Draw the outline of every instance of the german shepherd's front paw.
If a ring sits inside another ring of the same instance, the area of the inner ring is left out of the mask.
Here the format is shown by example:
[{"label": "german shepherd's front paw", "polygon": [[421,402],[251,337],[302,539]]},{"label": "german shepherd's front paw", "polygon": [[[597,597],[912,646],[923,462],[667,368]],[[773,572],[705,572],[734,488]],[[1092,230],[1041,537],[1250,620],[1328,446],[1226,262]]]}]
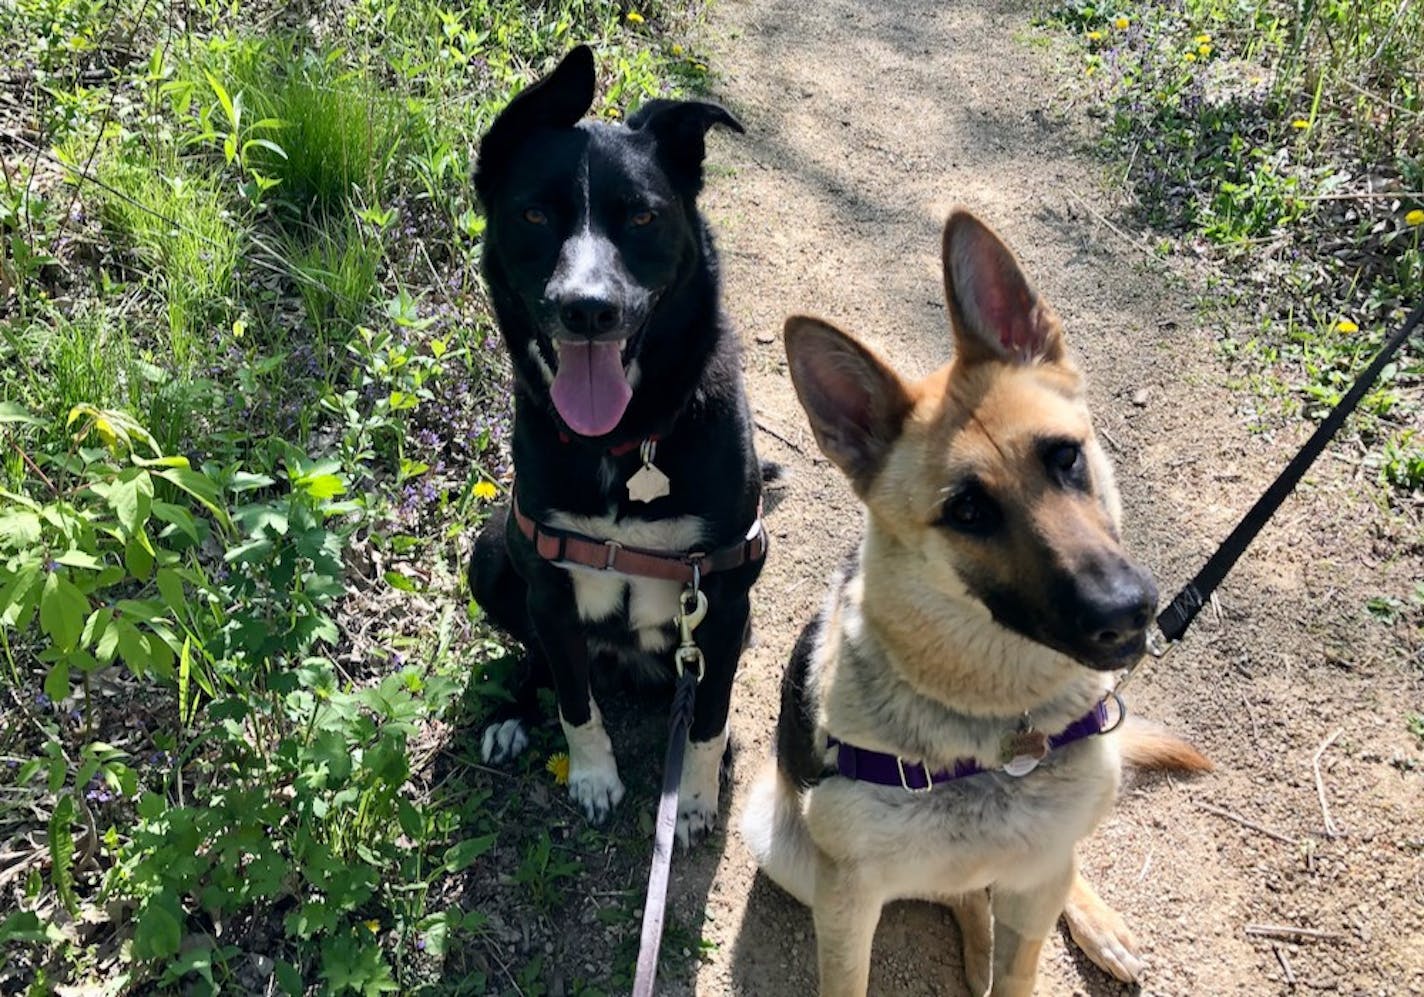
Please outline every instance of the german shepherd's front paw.
[{"label": "german shepherd's front paw", "polygon": [[699,841],[716,826],[721,776],[727,745],[727,732],[704,742],[689,741],[683,760],[676,832],[679,842],[685,849]]},{"label": "german shepherd's front paw", "polygon": [[497,765],[510,761],[523,752],[528,745],[529,740],[522,721],[518,719],[509,719],[489,725],[484,732],[481,747],[482,760],[487,764]]}]

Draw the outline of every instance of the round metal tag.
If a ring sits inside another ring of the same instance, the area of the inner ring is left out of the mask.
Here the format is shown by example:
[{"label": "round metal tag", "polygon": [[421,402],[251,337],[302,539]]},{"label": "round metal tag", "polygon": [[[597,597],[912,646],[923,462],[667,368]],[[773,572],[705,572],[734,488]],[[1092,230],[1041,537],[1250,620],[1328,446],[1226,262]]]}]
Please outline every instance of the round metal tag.
[{"label": "round metal tag", "polygon": [[1038,766],[1040,758],[1030,755],[1020,755],[1013,758],[1003,766],[1003,772],[1015,777],[1022,777],[1033,771]]}]

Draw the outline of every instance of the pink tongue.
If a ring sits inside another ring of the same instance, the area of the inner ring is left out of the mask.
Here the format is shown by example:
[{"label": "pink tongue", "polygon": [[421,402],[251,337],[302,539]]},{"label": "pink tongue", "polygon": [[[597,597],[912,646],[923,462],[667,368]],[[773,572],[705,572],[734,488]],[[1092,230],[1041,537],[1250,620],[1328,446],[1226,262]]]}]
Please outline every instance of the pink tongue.
[{"label": "pink tongue", "polygon": [[581,436],[598,436],[608,433],[617,426],[631,398],[632,390],[625,377],[621,361],[621,343],[577,343],[559,342],[558,347],[559,357],[557,374],[551,387],[551,397],[558,412],[570,429]]}]

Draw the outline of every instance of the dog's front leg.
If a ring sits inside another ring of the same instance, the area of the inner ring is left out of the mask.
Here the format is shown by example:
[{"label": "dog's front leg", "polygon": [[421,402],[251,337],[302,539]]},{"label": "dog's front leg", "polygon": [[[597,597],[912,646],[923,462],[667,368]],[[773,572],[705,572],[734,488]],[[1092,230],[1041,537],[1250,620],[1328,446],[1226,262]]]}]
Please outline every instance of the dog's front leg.
[{"label": "dog's front leg", "polygon": [[1026,888],[1005,889],[997,886],[992,890],[993,936],[993,974],[991,994],[995,997],[1029,997],[1033,992],[1042,945],[1062,911],[1076,874],[1075,861],[1070,857],[1062,868],[1047,879]]},{"label": "dog's front leg", "polygon": [[604,728],[600,711],[592,696],[589,683],[589,655],[586,639],[579,621],[568,609],[573,603],[566,590],[555,586],[542,587],[551,597],[540,597],[541,586],[530,586],[529,608],[535,631],[551,666],[561,723],[567,740],[570,766],[568,783],[570,795],[589,821],[595,825],[603,823],[624,795],[609,737]]},{"label": "dog's front leg", "polygon": [[750,611],[749,598],[745,592],[735,597],[713,592],[706,620],[695,635],[703,654],[705,672],[699,685],[683,763],[677,825],[678,840],[686,848],[716,826],[718,813],[721,769],[728,742],[728,715],[734,676],[747,636]]},{"label": "dog's front leg", "polygon": [[865,997],[868,989],[870,961],[874,935],[880,916],[883,900],[853,867],[839,864],[821,854],[817,871],[813,904],[813,916],[817,947],[820,988],[820,997]]}]

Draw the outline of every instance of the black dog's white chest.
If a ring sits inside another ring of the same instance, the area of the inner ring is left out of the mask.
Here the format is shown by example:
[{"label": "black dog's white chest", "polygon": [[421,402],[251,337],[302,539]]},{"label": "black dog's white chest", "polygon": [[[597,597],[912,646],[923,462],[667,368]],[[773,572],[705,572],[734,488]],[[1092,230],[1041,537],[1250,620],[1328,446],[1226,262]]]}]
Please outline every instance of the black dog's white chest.
[{"label": "black dog's white chest", "polygon": [[[674,581],[632,577],[580,566],[567,566],[579,619],[591,625],[590,630],[609,651],[656,653],[671,648],[682,585]],[[679,517],[654,521],[625,519],[615,523],[611,517],[593,517],[556,513],[549,517],[553,526],[639,548],[670,551],[698,550],[703,542],[704,523],[696,517]]]}]

